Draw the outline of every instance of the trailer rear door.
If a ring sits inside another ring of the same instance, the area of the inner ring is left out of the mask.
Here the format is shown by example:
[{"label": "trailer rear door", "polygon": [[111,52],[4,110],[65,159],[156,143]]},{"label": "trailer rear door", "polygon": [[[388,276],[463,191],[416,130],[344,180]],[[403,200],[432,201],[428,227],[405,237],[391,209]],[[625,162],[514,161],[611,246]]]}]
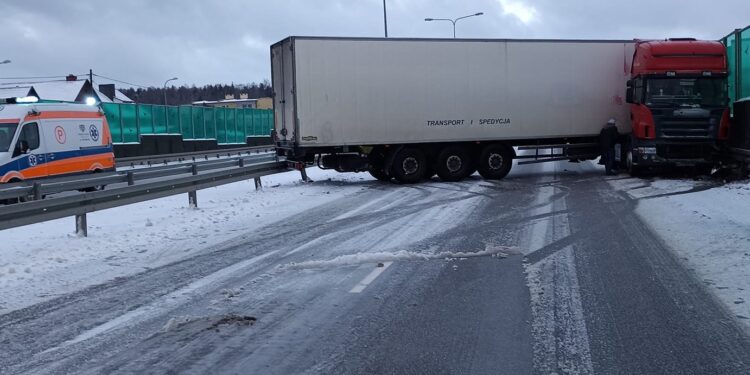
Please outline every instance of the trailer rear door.
[{"label": "trailer rear door", "polygon": [[284,141],[296,141],[295,122],[294,81],[293,39],[288,38],[272,46],[271,54],[272,62],[272,84],[274,91],[274,126],[279,138]]}]

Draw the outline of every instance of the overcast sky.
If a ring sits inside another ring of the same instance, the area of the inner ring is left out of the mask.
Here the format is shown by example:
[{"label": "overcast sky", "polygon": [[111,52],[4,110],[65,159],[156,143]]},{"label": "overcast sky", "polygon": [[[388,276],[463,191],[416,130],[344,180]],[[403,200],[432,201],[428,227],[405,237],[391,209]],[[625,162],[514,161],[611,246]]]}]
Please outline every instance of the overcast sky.
[{"label": "overcast sky", "polygon": [[[127,0],[113,1],[91,0],[62,1],[56,0],[0,0],[0,61],[11,59],[12,63],[0,65],[0,77],[60,76],[69,73],[84,73],[91,69],[97,74],[145,86],[161,86],[166,79],[178,76],[177,84],[242,83],[270,79],[269,45],[289,35],[366,36],[383,37],[383,17],[382,0],[261,0],[194,1],[190,0]],[[483,11],[483,16],[461,20],[457,26],[458,38],[580,38],[617,39],[683,37],[719,39],[734,29],[750,25],[750,0],[640,0],[620,1],[598,0],[387,0],[389,37],[452,37],[452,25],[448,22],[424,22],[425,17],[452,18]],[[27,81],[0,79],[0,83]]]}]

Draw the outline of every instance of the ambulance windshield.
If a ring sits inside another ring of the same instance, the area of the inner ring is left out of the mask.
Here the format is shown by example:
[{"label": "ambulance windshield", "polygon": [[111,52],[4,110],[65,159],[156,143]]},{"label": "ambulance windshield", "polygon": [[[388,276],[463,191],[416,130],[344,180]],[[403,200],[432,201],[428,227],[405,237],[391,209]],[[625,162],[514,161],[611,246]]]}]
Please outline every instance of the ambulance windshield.
[{"label": "ambulance windshield", "polygon": [[12,141],[15,132],[18,125],[17,123],[0,123],[0,152],[5,152],[9,151],[11,141]]}]

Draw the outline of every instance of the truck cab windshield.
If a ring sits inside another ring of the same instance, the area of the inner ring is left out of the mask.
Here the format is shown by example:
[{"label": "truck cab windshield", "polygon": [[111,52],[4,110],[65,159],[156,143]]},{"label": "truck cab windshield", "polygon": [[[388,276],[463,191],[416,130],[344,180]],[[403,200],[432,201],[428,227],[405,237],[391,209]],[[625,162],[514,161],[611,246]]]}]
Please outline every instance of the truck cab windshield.
[{"label": "truck cab windshield", "polygon": [[0,123],[0,152],[5,152],[9,151],[10,145],[16,130],[18,124],[12,123]]},{"label": "truck cab windshield", "polygon": [[726,106],[728,101],[726,84],[727,84],[726,78],[701,77],[703,78],[653,78],[647,80],[645,100],[646,105],[661,106],[704,107],[717,107]]}]

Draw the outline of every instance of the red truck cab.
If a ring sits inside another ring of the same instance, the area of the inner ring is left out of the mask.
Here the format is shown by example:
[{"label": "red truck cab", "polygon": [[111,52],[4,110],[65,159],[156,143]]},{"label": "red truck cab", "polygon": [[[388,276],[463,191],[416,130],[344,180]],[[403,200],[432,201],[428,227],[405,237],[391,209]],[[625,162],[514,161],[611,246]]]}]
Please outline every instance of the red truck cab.
[{"label": "red truck cab", "polygon": [[627,102],[631,104],[630,110],[632,133],[623,148],[623,154],[629,173],[636,174],[644,168],[659,166],[711,166],[722,142],[727,138],[729,131],[729,112],[727,91],[727,59],[725,45],[715,41],[698,41],[694,39],[671,39],[662,41],[637,41],[631,67],[631,78],[628,82]]}]

